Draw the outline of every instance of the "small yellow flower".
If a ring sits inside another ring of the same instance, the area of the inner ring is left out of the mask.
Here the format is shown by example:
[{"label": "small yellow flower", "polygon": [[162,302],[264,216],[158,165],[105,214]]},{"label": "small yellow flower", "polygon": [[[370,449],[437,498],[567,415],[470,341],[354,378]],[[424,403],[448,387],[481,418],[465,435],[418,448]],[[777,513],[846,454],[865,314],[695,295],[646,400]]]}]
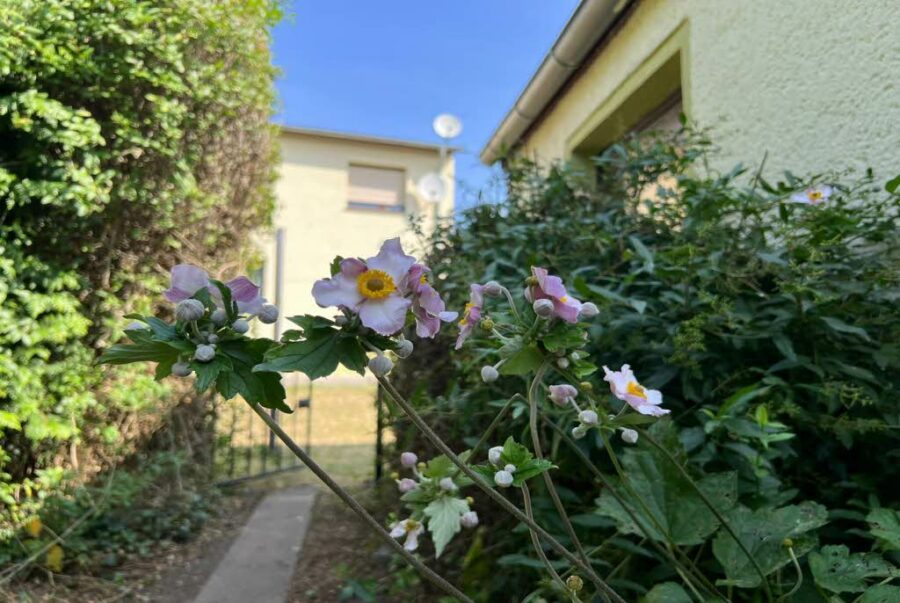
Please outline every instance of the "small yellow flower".
[{"label": "small yellow flower", "polygon": [[46,568],[56,573],[61,573],[63,565],[64,553],[62,547],[58,544],[53,544],[47,552],[46,557]]},{"label": "small yellow flower", "polygon": [[42,531],[43,527],[40,517],[34,515],[25,525],[25,530],[31,537],[35,538],[39,537]]}]

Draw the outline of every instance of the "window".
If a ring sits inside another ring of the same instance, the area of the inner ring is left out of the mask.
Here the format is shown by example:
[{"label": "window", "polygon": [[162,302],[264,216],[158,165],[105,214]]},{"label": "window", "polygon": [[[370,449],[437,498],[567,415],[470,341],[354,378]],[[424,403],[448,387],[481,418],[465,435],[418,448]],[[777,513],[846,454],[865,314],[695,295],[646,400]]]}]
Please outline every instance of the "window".
[{"label": "window", "polygon": [[356,165],[349,165],[348,209],[384,211],[389,212],[404,212],[405,174],[404,170]]}]

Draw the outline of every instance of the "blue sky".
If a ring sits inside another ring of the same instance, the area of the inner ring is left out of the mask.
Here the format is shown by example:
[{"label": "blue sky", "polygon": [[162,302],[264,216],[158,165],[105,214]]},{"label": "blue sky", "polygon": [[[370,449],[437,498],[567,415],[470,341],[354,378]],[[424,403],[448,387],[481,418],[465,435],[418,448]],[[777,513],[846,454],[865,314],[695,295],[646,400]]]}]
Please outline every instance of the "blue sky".
[{"label": "blue sky", "polygon": [[448,111],[461,117],[465,130],[455,143],[463,149],[457,156],[457,206],[468,206],[474,202],[474,192],[488,185],[492,172],[480,163],[477,155],[533,73],[576,6],[577,0],[391,0],[296,0],[289,10],[291,16],[274,29],[274,62],[283,72],[277,83],[280,100],[279,124],[326,129],[433,142],[439,141],[430,128],[434,115]]}]

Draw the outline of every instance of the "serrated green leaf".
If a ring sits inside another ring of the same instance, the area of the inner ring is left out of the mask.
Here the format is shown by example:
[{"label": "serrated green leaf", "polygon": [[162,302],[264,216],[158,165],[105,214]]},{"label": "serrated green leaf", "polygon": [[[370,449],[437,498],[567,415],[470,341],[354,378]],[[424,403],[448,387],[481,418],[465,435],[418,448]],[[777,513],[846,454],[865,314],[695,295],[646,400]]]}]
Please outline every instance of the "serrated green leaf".
[{"label": "serrated green leaf", "polygon": [[[817,536],[811,532],[827,523],[827,510],[816,502],[804,502],[799,504],[776,509],[766,507],[753,511],[740,505],[726,514],[726,518],[741,540],[767,575],[791,563],[791,558],[783,543],[786,538],[792,539],[795,556],[801,557],[814,548],[817,543]],[[728,578],[720,583],[749,588],[759,587],[760,578],[751,562],[727,531],[721,529],[713,541],[713,551],[716,558],[723,567]]]},{"label": "serrated green leaf", "polygon": [[837,318],[828,316],[822,316],[821,319],[829,328],[836,332],[856,335],[868,341],[871,340],[867,332],[862,328],[850,325]]},{"label": "serrated green leaf", "polygon": [[889,585],[876,585],[866,590],[859,600],[859,603],[900,603],[900,587]]},{"label": "serrated green leaf", "polygon": [[522,348],[509,357],[503,365],[501,365],[499,372],[504,375],[525,375],[534,371],[540,366],[543,361],[543,355],[536,345],[532,344]]},{"label": "serrated green leaf", "polygon": [[163,342],[152,340],[150,331],[145,331],[145,336],[139,335],[133,331],[128,334],[137,339],[131,344],[116,344],[105,350],[97,361],[102,364],[113,364],[117,365],[151,361],[159,362],[176,361],[179,355],[179,351]]},{"label": "serrated green leaf", "polygon": [[293,342],[279,345],[272,348],[266,353],[264,362],[255,366],[252,372],[286,372],[299,371],[304,373],[311,379],[327,376],[335,371],[341,357],[338,346],[338,331],[330,330],[317,332],[314,338],[298,342]]},{"label": "serrated green leaf", "polygon": [[210,362],[201,362],[194,360],[190,364],[194,371],[196,376],[195,385],[196,390],[200,393],[204,392],[214,383],[221,373],[232,370],[233,367],[230,358],[221,353],[218,353]]},{"label": "serrated green leaf", "polygon": [[679,584],[672,582],[663,583],[655,585],[645,596],[642,603],[694,603],[691,598]]},{"label": "serrated green leaf", "polygon": [[551,331],[543,337],[542,342],[545,348],[551,352],[581,347],[585,344],[584,329],[575,325],[562,322],[557,322]]},{"label": "serrated green leaf", "polygon": [[368,357],[365,350],[356,338],[347,336],[339,338],[337,345],[337,351],[340,361],[345,367],[358,373],[364,376],[368,361]]},{"label": "serrated green leaf", "polygon": [[435,556],[439,558],[445,547],[461,529],[460,521],[463,514],[469,511],[469,504],[464,500],[448,496],[444,496],[433,501],[424,508],[424,515],[428,517],[427,526],[428,530],[431,534],[435,549]]},{"label": "serrated green leaf", "polygon": [[870,528],[870,532],[881,544],[887,550],[900,550],[900,513],[896,510],[885,508],[875,508],[867,515],[866,520],[869,524]]},{"label": "serrated green leaf", "polygon": [[863,592],[867,587],[866,579],[900,576],[900,570],[889,563],[876,553],[858,553],[850,554],[848,547],[841,545],[831,545],[822,547],[820,551],[812,551],[808,557],[808,563],[816,584],[825,589],[835,593],[852,592]]},{"label": "serrated green leaf", "polygon": [[218,348],[232,360],[233,369],[220,375],[216,381],[217,391],[227,399],[239,395],[249,402],[257,403],[264,407],[288,413],[292,413],[292,408],[285,404],[286,393],[281,383],[281,377],[278,373],[266,372],[253,373],[253,368],[262,360],[266,351],[274,344],[267,340],[237,340],[220,344]]},{"label": "serrated green leaf", "polygon": [[520,487],[528,480],[555,467],[552,462],[546,459],[531,459],[518,466],[514,475],[513,486]]}]

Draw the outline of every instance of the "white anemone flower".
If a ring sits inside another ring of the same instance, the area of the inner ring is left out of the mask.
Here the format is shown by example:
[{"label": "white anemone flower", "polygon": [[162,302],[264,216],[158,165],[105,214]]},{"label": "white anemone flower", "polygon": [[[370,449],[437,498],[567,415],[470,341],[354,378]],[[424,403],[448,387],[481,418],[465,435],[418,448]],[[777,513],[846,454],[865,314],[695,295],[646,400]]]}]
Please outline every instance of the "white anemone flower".
[{"label": "white anemone flower", "polygon": [[604,380],[610,384],[611,391],[615,397],[627,403],[638,412],[643,415],[660,416],[670,413],[670,410],[662,408],[662,394],[657,390],[649,390],[639,384],[629,365],[624,364],[619,371],[610,371],[607,366],[603,367],[605,373]]},{"label": "white anemone flower", "polygon": [[801,192],[793,194],[789,199],[793,202],[811,205],[818,205],[827,201],[833,192],[833,187],[826,185],[819,185],[808,188]]},{"label": "white anemone flower", "polygon": [[390,526],[390,536],[394,538],[401,538],[405,537],[404,548],[409,552],[415,551],[418,547],[418,539],[425,529],[424,524],[411,518],[409,518],[395,523]]}]

